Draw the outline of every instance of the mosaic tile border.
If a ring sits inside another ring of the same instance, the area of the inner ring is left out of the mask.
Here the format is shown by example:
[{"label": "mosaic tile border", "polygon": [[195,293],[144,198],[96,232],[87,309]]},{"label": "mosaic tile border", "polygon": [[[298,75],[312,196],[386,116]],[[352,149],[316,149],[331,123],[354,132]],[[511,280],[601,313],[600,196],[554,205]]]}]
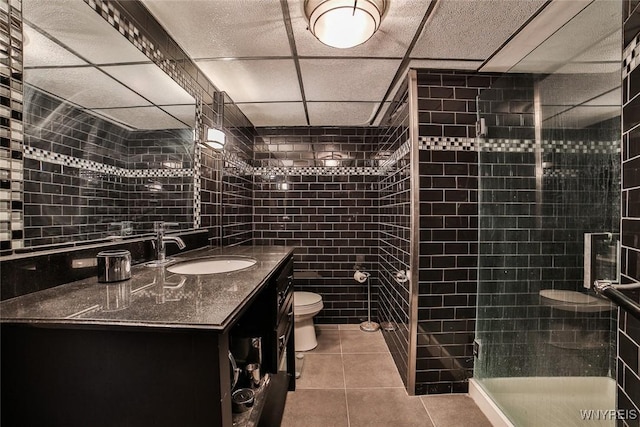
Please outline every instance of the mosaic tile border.
[{"label": "mosaic tile border", "polygon": [[294,176],[300,175],[301,176],[315,175],[330,176],[353,175],[366,176],[381,175],[385,173],[385,169],[378,167],[260,167],[258,168],[254,168],[252,174],[255,176],[285,176],[289,175]]},{"label": "mosaic tile border", "polygon": [[202,106],[202,102],[200,99],[196,104],[195,119],[196,121],[194,135],[194,164],[193,175],[194,179],[193,183],[194,187],[193,198],[194,196],[193,202],[194,228],[200,228],[201,224],[201,214],[202,210],[201,203],[201,197],[202,179],[201,175],[202,157],[202,148],[199,142],[203,137],[204,128]]},{"label": "mosaic tile border", "polygon": [[419,150],[442,150],[465,151],[477,151],[477,139],[473,138],[449,137],[428,137],[420,136],[418,139]]},{"label": "mosaic tile border", "polygon": [[622,55],[623,60],[623,64],[622,77],[623,79],[629,75],[640,63],[640,33],[633,38],[633,39],[625,48]]},{"label": "mosaic tile border", "polygon": [[0,99],[2,106],[0,110],[1,121],[0,126],[0,253],[24,247],[23,176],[23,134],[22,113],[23,91],[23,39],[21,19],[22,15],[22,0],[0,0],[0,54],[3,58],[0,64]]},{"label": "mosaic tile border", "polygon": [[411,145],[411,141],[406,141],[388,158],[381,163],[381,168],[385,169],[385,170],[393,166],[400,160],[406,156],[410,151]]},{"label": "mosaic tile border", "polygon": [[542,153],[587,154],[620,154],[620,141],[575,141],[553,140],[545,140],[540,143],[533,140],[499,139],[478,139],[476,146],[480,151],[487,152],[535,152],[539,143]]},{"label": "mosaic tile border", "polygon": [[255,174],[254,172],[254,168],[234,153],[224,152],[223,150],[222,157],[225,164],[223,169],[230,167],[237,169],[243,173],[247,175],[251,175]]},{"label": "mosaic tile border", "polygon": [[192,79],[176,66],[177,61],[170,58],[157,46],[136,27],[133,22],[123,16],[122,11],[118,10],[116,4],[107,0],[84,0],[90,7],[100,15],[121,34],[125,37],[139,50],[172,78],[191,95],[197,98],[198,92]]},{"label": "mosaic tile border", "polygon": [[164,177],[189,177],[194,175],[193,169],[180,168],[168,169],[129,169],[108,165],[98,162],[81,159],[28,146],[24,146],[24,157],[39,161],[80,169],[80,170],[91,171],[115,176],[131,178]]}]

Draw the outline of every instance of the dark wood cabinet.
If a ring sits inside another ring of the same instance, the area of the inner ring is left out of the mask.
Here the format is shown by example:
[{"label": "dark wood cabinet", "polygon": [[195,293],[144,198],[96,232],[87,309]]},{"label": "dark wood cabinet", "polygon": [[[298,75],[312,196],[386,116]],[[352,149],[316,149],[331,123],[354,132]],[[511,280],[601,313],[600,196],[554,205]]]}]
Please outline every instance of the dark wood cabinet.
[{"label": "dark wood cabinet", "polygon": [[137,427],[148,426],[231,427],[234,423],[231,400],[231,371],[229,358],[230,343],[238,337],[255,336],[262,338],[264,364],[263,369],[269,377],[269,385],[260,397],[261,401],[251,419],[255,425],[275,427],[280,423],[287,391],[295,389],[295,358],[293,340],[293,309],[292,262],[290,254],[258,293],[249,299],[226,329],[210,329],[192,326],[164,326],[48,324],[34,322],[4,321],[1,325],[1,423],[3,427],[75,427]]}]

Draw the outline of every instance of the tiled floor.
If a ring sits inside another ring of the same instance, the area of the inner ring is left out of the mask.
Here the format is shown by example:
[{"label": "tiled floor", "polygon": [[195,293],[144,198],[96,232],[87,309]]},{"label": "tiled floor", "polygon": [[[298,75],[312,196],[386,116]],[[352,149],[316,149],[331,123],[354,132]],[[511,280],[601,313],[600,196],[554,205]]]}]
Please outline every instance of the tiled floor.
[{"label": "tiled floor", "polygon": [[360,331],[357,324],[356,325],[322,326],[318,329],[318,348],[305,353],[302,375],[297,381],[297,390],[288,394],[282,425],[284,427],[490,427],[490,423],[467,395],[452,395],[408,396],[382,336],[380,332],[368,333]]}]

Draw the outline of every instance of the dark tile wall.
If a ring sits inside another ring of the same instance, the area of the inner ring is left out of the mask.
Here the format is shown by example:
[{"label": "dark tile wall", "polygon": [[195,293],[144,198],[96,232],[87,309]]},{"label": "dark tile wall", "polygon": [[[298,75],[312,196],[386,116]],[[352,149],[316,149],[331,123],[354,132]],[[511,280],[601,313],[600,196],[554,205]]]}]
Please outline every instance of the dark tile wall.
[{"label": "dark tile wall", "polygon": [[[169,227],[175,229],[186,229],[194,227],[194,183],[193,174],[180,174],[172,177],[170,172],[174,169],[193,170],[193,161],[194,149],[191,129],[131,131],[127,138],[127,169],[143,171],[150,169],[157,171],[159,176],[132,177],[128,179],[130,187],[127,197],[128,220],[133,221],[134,233],[153,232],[153,221],[163,221],[175,224]],[[162,176],[163,171],[170,176]]]},{"label": "dark tile wall", "polygon": [[[640,222],[640,193],[637,188],[640,183],[640,128],[635,124],[640,123],[640,110],[633,108],[634,100],[639,100],[640,88],[640,69],[632,65],[637,61],[640,31],[640,12],[637,1],[624,1],[623,18],[624,45],[623,56],[623,107],[622,162],[622,210],[621,214],[622,260],[622,277],[625,282],[640,281],[640,275]],[[620,310],[618,322],[618,408],[627,411],[633,410],[636,414],[640,413],[640,370],[638,360],[640,352],[640,322]],[[630,426],[640,426],[639,420],[629,420],[619,421],[619,425]],[[629,294],[635,301],[640,302],[640,297],[637,292]]]},{"label": "dark tile wall", "polygon": [[254,142],[256,135],[256,130],[236,105],[227,99],[224,109],[225,124],[229,141],[225,149],[224,165],[222,179],[223,197],[222,214],[222,244],[226,246],[251,243],[253,236],[253,191],[254,187],[252,166],[254,153]]},{"label": "dark tile wall", "polygon": [[420,145],[420,229],[418,339],[416,375],[416,394],[466,392],[468,388],[467,378],[472,374],[472,343],[475,331],[478,227],[477,192],[478,157],[471,138],[475,137],[476,99],[482,89],[490,87],[495,75],[461,72],[418,70],[418,110]]},{"label": "dark tile wall", "polygon": [[[120,234],[119,222],[132,221],[132,233],[153,232],[153,222],[161,220],[176,223],[179,228],[193,228],[193,175],[172,175],[172,170],[191,170],[193,166],[193,144],[190,130],[131,131],[90,114],[28,86],[25,91],[26,100],[25,123],[25,144],[27,154],[24,160],[24,200],[25,220],[24,241],[26,246],[48,245],[71,241],[90,240]],[[49,152],[47,156],[34,155],[34,149]],[[92,169],[80,165],[87,162],[95,162]],[[149,174],[144,172],[152,169],[157,173]]]},{"label": "dark tile wall", "polygon": [[410,290],[410,282],[395,281],[396,273],[401,270],[409,271],[411,262],[411,174],[409,120],[410,122],[407,83],[396,95],[395,109],[392,121],[382,128],[386,131],[381,135],[381,150],[398,154],[397,161],[381,176],[378,184],[379,194],[379,210],[378,305],[378,320],[382,327],[383,335],[405,386],[408,386],[411,323]]},{"label": "dark tile wall", "polygon": [[[290,245],[298,247],[294,255],[295,267],[295,285],[297,289],[319,293],[323,298],[324,308],[315,318],[318,323],[358,323],[366,319],[367,286],[357,283],[353,278],[355,264],[372,273],[374,286],[376,273],[378,216],[377,211],[377,182],[379,177],[368,170],[357,168],[364,163],[377,136],[371,128],[260,128],[255,147],[254,180],[253,242],[257,245]],[[326,163],[325,158],[336,162]]]},{"label": "dark tile wall", "polygon": [[619,132],[619,121],[613,120],[585,129],[554,128],[553,120],[544,121],[540,140],[536,141],[532,116],[536,75],[504,76],[495,82],[490,90],[483,92],[479,106],[489,125],[487,138],[479,140],[479,186],[480,242],[477,333],[481,348],[475,362],[476,378],[544,376],[608,376],[615,348],[610,331],[614,321],[611,310],[588,313],[557,308],[541,297],[540,290],[552,290],[586,292],[583,288],[584,232],[613,232],[617,231],[619,158],[616,136]]}]

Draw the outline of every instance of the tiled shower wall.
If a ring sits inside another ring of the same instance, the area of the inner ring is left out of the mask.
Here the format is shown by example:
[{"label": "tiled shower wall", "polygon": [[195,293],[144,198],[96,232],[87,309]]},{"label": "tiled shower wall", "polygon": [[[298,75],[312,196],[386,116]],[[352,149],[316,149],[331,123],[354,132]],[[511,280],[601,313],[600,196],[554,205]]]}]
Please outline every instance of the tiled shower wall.
[{"label": "tiled shower wall", "polygon": [[[611,363],[611,311],[593,313],[573,312],[555,309],[541,298],[540,290],[583,291],[583,237],[585,232],[615,232],[617,228],[617,178],[619,173],[617,141],[610,136],[620,128],[614,120],[583,129],[566,129],[552,119],[543,122],[539,141],[533,124],[536,75],[507,75],[494,82],[490,90],[483,92],[479,106],[488,126],[488,136],[479,140],[480,159],[479,234],[480,243],[477,336],[482,348],[476,361],[474,374],[478,379],[517,376],[607,376]],[[548,108],[541,98],[541,110]],[[565,99],[570,100],[572,94],[566,93]]]},{"label": "tiled shower wall", "polygon": [[[623,1],[623,32],[624,36],[623,65],[623,113],[622,146],[622,201],[621,205],[622,271],[624,282],[640,281],[640,122],[640,68],[637,68],[640,49],[640,10],[638,10],[638,1]],[[640,413],[640,369],[639,365],[640,343],[640,322],[621,310],[618,321],[618,409],[635,410],[636,414]],[[618,425],[639,426],[638,419],[622,421]],[[640,302],[640,298],[637,292],[631,295],[635,301]]]},{"label": "tiled shower wall", "polygon": [[474,145],[476,112],[476,98],[481,90],[490,86],[494,76],[475,73],[418,70],[417,79],[418,91],[420,202],[419,301],[418,306],[416,386],[416,394],[467,392],[467,379],[472,373],[472,343],[475,329],[478,219],[477,206],[477,150]]},{"label": "tiled shower wall", "polygon": [[253,243],[259,245],[290,245],[299,247],[294,254],[295,266],[295,285],[297,289],[319,293],[323,298],[324,308],[315,318],[318,323],[358,323],[366,319],[367,288],[353,279],[354,267],[358,265],[372,273],[372,286],[376,283],[378,221],[377,204],[377,170],[368,158],[378,139],[376,131],[370,128],[316,128],[260,128],[256,139],[254,165],[254,178]]}]

